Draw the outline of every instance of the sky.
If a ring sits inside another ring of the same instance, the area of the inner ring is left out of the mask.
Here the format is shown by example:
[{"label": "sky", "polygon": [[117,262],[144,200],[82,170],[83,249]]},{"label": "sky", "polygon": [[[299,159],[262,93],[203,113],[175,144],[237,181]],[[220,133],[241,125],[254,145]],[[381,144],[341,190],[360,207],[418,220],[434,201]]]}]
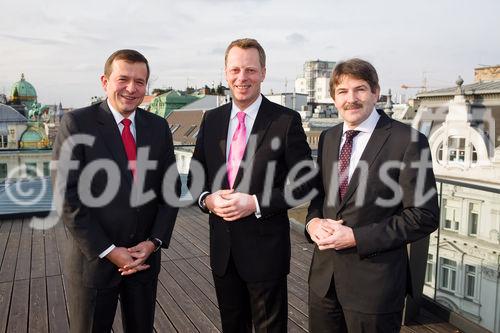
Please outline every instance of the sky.
[{"label": "sky", "polygon": [[414,95],[418,89],[402,90],[400,85],[421,86],[425,77],[429,89],[453,86],[458,76],[462,76],[466,84],[473,82],[474,68],[486,65],[500,65],[500,0],[424,0],[416,1],[394,0],[381,1],[365,0],[209,0],[146,0],[142,1],[90,0],[83,1],[25,0],[21,2],[3,0],[0,6],[0,92],[9,95],[13,84],[20,79],[21,72],[36,87],[39,102],[46,104],[62,103],[64,107],[81,107],[89,104],[92,96],[103,96],[99,78],[103,71],[104,62],[111,53],[120,48],[133,48],[145,54],[151,66],[150,87],[184,89],[186,85],[198,87],[224,82],[224,50],[232,40],[245,37],[257,38],[267,52],[267,75],[262,88],[262,93],[293,91],[294,81],[301,73],[305,61],[318,59],[332,61],[344,60],[353,57],[361,57],[371,62],[378,71],[382,92],[404,93],[408,96]]}]

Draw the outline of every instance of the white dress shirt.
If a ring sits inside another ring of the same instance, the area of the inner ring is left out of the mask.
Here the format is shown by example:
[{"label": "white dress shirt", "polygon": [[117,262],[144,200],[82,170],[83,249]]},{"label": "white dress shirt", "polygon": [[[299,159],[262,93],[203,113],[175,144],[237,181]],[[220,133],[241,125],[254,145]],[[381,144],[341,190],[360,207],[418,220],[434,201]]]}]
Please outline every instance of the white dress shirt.
[{"label": "white dress shirt", "polygon": [[[122,133],[124,126],[121,122],[121,121],[126,118],[120,113],[113,108],[108,99],[107,102],[109,108],[116,122],[120,132],[120,134]],[[135,117],[136,111],[133,111],[128,118],[129,119],[131,120],[130,130],[135,140],[136,136]],[[105,250],[100,254],[99,255],[100,258],[103,258],[113,250],[116,246],[113,244]]]},{"label": "white dress shirt", "polygon": [[[363,121],[363,122],[353,129],[354,130],[361,131],[353,139],[353,143],[349,165],[348,176],[348,182],[349,182],[356,168],[372,134],[380,117],[378,113],[375,108],[374,108],[368,118]],[[344,121],[343,126],[343,131],[341,140],[341,144],[339,148],[339,152],[341,151],[346,139],[346,135],[345,134],[347,130],[350,130]],[[312,220],[307,222],[306,227],[307,232],[308,230],[308,226]]]},{"label": "white dress shirt", "polygon": [[[366,119],[353,130],[361,131],[353,139],[353,143],[351,155],[349,165],[348,178],[348,182],[349,182],[363,153],[372,134],[380,117],[380,116],[374,108],[373,110],[367,119]],[[343,132],[339,152],[341,151],[346,139],[345,133],[349,129],[344,121],[343,128]]]}]

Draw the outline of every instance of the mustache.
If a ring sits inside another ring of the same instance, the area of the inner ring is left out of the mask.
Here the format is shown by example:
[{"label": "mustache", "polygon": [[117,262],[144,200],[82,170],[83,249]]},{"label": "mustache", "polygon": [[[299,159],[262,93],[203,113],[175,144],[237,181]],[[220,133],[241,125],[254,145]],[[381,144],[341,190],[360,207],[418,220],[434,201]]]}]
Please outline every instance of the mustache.
[{"label": "mustache", "polygon": [[345,110],[358,109],[363,107],[363,103],[359,102],[354,102],[352,103],[346,103],[344,106],[344,108]]}]

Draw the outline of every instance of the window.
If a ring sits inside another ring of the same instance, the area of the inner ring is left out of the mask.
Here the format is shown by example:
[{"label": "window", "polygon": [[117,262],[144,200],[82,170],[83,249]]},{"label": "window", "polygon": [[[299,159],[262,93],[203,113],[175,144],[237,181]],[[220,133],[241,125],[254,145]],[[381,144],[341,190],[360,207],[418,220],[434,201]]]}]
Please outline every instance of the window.
[{"label": "window", "polygon": [[32,163],[28,162],[26,164],[25,162],[26,170],[26,176],[29,177],[37,177],[37,167],[36,163]]},{"label": "window", "polygon": [[425,281],[426,284],[432,284],[433,280],[434,269],[433,258],[433,254],[428,253],[427,263]]},{"label": "window", "polygon": [[197,126],[195,125],[191,125],[187,131],[186,131],[184,135],[187,137],[195,130]]},{"label": "window", "polygon": [[171,128],[171,133],[174,134],[175,132],[180,126],[179,124],[175,124],[170,126],[171,127],[170,130]]},{"label": "window", "polygon": [[4,179],[7,178],[8,174],[7,164],[5,163],[0,163],[0,179]]},{"label": "window", "polygon": [[465,296],[471,298],[475,298],[476,292],[475,293],[476,287],[476,267],[474,266],[469,265],[465,265]]},{"label": "window", "polygon": [[447,204],[447,200],[443,198],[443,208],[442,210],[443,214],[442,214],[444,221],[442,221],[442,225],[444,229],[452,231],[458,231],[460,226],[460,224],[458,220],[458,212],[456,207],[448,207]]},{"label": "window", "polygon": [[43,176],[46,177],[50,176],[50,162],[43,162]]},{"label": "window", "polygon": [[456,289],[457,264],[455,261],[444,258],[441,258],[441,267],[440,288],[449,291],[455,291]]},{"label": "window", "polygon": [[0,148],[7,148],[8,144],[8,136],[6,135],[0,135]]},{"label": "window", "polygon": [[478,158],[477,155],[477,151],[475,147],[476,146],[472,146],[472,154],[471,159],[472,163],[477,163]]},{"label": "window", "polygon": [[472,236],[476,236],[478,231],[479,213],[479,204],[475,203],[470,203],[469,206],[469,235]]},{"label": "window", "polygon": [[449,137],[448,140],[448,157],[450,162],[464,163],[465,159],[465,138],[455,137]]},{"label": "window", "polygon": [[9,142],[7,139],[7,135],[0,135],[0,148],[7,148],[7,146]]},{"label": "window", "polygon": [[437,156],[437,160],[440,162],[444,161],[443,160],[443,144],[441,143],[438,148]]}]

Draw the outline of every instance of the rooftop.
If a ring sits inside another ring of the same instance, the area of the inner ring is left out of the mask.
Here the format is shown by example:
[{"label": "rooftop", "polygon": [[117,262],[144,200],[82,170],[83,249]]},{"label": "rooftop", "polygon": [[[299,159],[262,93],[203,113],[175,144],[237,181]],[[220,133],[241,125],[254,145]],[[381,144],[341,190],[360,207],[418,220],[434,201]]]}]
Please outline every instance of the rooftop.
[{"label": "rooftop", "polygon": [[[29,330],[36,332],[68,332],[66,281],[61,269],[68,244],[67,231],[61,223],[57,223],[54,227],[44,230],[30,228],[30,218],[24,219],[0,220],[0,332],[16,332]],[[221,326],[213,282],[209,264],[209,242],[207,217],[198,208],[190,207],[180,210],[169,249],[162,249],[162,267],[160,272],[156,305],[155,332],[220,332]],[[289,289],[289,332],[307,332],[307,280],[312,251],[312,246],[306,242],[302,233],[292,228],[291,236],[292,249],[291,272],[288,277]],[[423,311],[418,319],[403,327],[402,332],[458,332],[455,328],[427,312]],[[113,332],[122,332],[120,311],[117,311]],[[50,223],[50,219],[38,221]]]},{"label": "rooftop", "polygon": [[[495,81],[482,81],[464,85],[462,87],[465,95],[490,94],[496,94],[500,93],[500,79]],[[457,91],[457,86],[445,88],[424,92],[417,94],[417,98],[425,97],[442,96],[452,96],[456,95]]]}]

